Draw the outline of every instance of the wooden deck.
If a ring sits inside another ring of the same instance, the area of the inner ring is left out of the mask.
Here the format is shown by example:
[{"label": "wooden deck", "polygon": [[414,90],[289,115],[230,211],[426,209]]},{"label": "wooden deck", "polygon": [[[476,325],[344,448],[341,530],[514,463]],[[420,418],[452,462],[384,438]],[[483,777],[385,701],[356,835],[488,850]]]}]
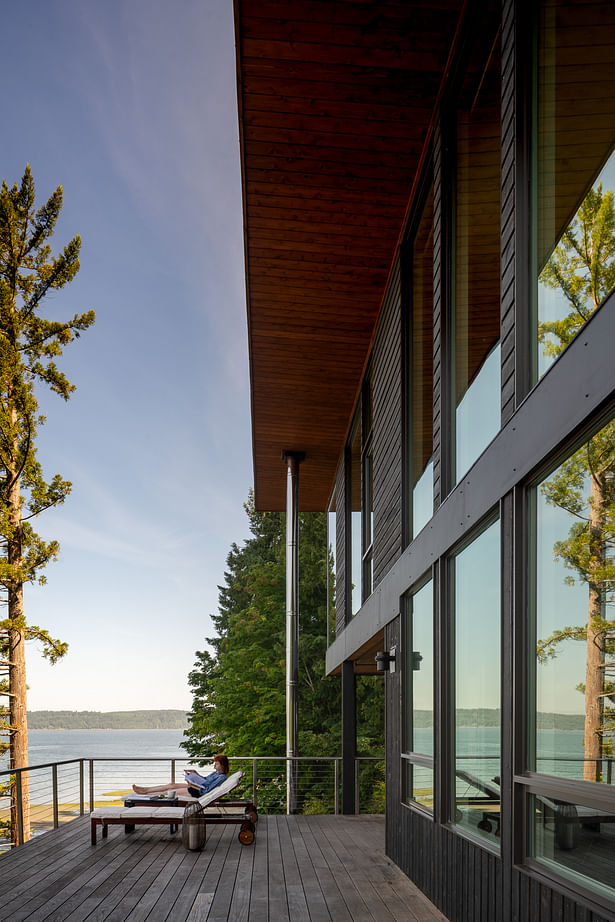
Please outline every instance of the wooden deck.
[{"label": "wooden deck", "polygon": [[384,818],[371,816],[261,816],[253,846],[239,844],[236,826],[209,826],[207,844],[200,854],[184,850],[180,835],[171,836],[168,827],[141,827],[127,836],[122,827],[111,827],[108,838],[91,847],[88,816],[70,822],[0,857],[0,916],[4,922],[59,922],[63,920],[149,920],[153,922],[196,920],[246,922],[375,922],[439,922],[445,918],[384,854]]}]

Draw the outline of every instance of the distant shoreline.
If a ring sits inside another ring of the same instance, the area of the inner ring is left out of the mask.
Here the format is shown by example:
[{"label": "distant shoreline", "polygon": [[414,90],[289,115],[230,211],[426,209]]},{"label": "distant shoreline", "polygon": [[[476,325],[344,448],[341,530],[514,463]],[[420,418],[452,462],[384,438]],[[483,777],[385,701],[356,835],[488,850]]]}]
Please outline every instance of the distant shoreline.
[{"label": "distant shoreline", "polygon": [[103,712],[95,711],[30,711],[27,716],[29,730],[154,730],[158,729],[183,730],[188,729],[188,716],[186,711],[175,709],[164,710],[140,710]]}]

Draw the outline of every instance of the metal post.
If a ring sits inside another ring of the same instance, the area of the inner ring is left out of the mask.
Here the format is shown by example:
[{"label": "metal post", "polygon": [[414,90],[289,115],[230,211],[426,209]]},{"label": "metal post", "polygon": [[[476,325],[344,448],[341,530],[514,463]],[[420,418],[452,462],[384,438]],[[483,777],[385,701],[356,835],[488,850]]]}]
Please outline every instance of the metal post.
[{"label": "metal post", "polygon": [[15,774],[16,793],[17,833],[17,841],[19,845],[24,844],[24,833],[23,810],[23,801],[22,774],[20,770],[17,770]]},{"label": "metal post", "polygon": [[58,767],[56,762],[52,766],[52,786],[53,808],[53,828],[57,829],[59,825],[58,802]]},{"label": "metal post", "polygon": [[173,758],[171,761],[171,783],[175,783],[176,777],[176,760]]},{"label": "metal post", "polygon": [[257,805],[257,760],[255,757],[253,760],[253,803],[256,808]]},{"label": "metal post", "polygon": [[355,783],[356,733],[356,687],[354,669],[354,663],[349,660],[342,662],[342,814],[355,814]]},{"label": "metal post", "polygon": [[95,808],[94,793],[94,762],[91,758],[89,761],[89,778],[90,800],[90,811],[93,811]]},{"label": "metal post", "polygon": [[284,451],[282,456],[287,465],[286,546],[286,745],[287,767],[287,814],[297,813],[297,776],[295,759],[297,755],[297,704],[298,662],[299,576],[298,572],[299,554],[299,505],[298,501],[299,483],[299,465],[305,456],[303,452]]},{"label": "metal post", "polygon": [[334,814],[338,816],[339,808],[339,760],[336,758],[334,761]]},{"label": "metal post", "polygon": [[84,762],[83,758],[79,760],[79,786],[80,808],[80,816],[84,816]]}]

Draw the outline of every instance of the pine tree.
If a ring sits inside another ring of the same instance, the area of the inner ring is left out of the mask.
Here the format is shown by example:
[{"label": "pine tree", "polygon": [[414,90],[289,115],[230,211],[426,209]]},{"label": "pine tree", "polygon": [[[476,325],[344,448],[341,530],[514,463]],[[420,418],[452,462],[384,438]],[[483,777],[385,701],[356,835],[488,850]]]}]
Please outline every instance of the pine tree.
[{"label": "pine tree", "polygon": [[[560,467],[552,479],[543,484],[542,491],[548,503],[566,510],[575,520],[567,538],[555,544],[554,554],[588,586],[588,613],[585,625],[567,627],[538,642],[538,659],[543,662],[556,654],[557,647],[563,640],[574,639],[585,643],[587,652],[585,682],[577,686],[585,695],[584,774],[585,780],[595,780],[596,763],[605,752],[604,736],[613,732],[613,711],[607,701],[615,699],[615,687],[609,677],[612,672],[606,657],[615,654],[615,622],[604,617],[606,603],[613,600],[615,566],[612,555],[615,536],[615,426],[613,422],[607,425]],[[547,287],[562,292],[571,308],[563,319],[539,324],[539,338],[545,347],[545,354],[555,357],[560,354],[615,285],[615,212],[613,191],[603,192],[601,183],[588,193],[541,274],[541,280]]]},{"label": "pine tree", "polygon": [[[58,187],[43,207],[35,208],[35,188],[30,169],[27,165],[20,185],[9,187],[4,180],[0,192],[0,534],[1,538],[0,579],[7,616],[0,621],[0,654],[3,670],[0,693],[10,699],[3,711],[3,734],[10,737],[3,750],[9,749],[11,769],[27,766],[28,750],[26,707],[26,641],[40,640],[44,654],[52,663],[65,654],[68,645],[52,637],[47,630],[27,623],[23,602],[23,586],[28,583],[45,583],[44,567],[58,555],[58,541],[44,541],[32,528],[32,520],[45,510],[64,501],[72,485],[57,475],[46,481],[37,458],[35,444],[38,427],[44,423],[35,394],[35,383],[43,384],[67,401],[74,387],[55,364],[64,347],[95,321],[93,310],[66,321],[52,321],[40,316],[45,295],[70,283],[79,269],[80,236],[74,237],[58,256],[52,256],[49,243],[62,207],[62,186]],[[24,836],[29,838],[28,785],[25,774],[23,778]],[[12,829],[15,837],[15,794],[13,790]]]}]

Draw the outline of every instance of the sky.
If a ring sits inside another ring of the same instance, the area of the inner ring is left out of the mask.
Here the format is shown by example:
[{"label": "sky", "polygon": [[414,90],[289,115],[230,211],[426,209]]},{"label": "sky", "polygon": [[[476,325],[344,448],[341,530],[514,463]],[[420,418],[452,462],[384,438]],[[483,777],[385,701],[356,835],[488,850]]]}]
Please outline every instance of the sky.
[{"label": "sky", "polygon": [[48,477],[58,472],[74,486],[65,504],[38,517],[38,533],[61,541],[60,557],[46,569],[47,586],[26,589],[26,617],[70,644],[65,659],[51,667],[32,643],[28,653],[29,709],[105,710],[191,708],[187,676],[213,628],[211,623],[230,545],[250,536],[243,506],[252,484],[247,342],[232,0],[8,0],[3,5],[3,52],[0,61],[4,105],[0,173],[9,185],[20,182],[26,163],[30,163],[40,204],[62,183],[65,203],[51,244],[56,253],[78,232],[82,236],[81,269],[73,283],[45,299],[44,316],[59,321],[94,307],[97,323],[66,349],[60,366],[77,388],[69,402],[39,389],[39,403],[48,420],[38,436],[38,456]]}]

